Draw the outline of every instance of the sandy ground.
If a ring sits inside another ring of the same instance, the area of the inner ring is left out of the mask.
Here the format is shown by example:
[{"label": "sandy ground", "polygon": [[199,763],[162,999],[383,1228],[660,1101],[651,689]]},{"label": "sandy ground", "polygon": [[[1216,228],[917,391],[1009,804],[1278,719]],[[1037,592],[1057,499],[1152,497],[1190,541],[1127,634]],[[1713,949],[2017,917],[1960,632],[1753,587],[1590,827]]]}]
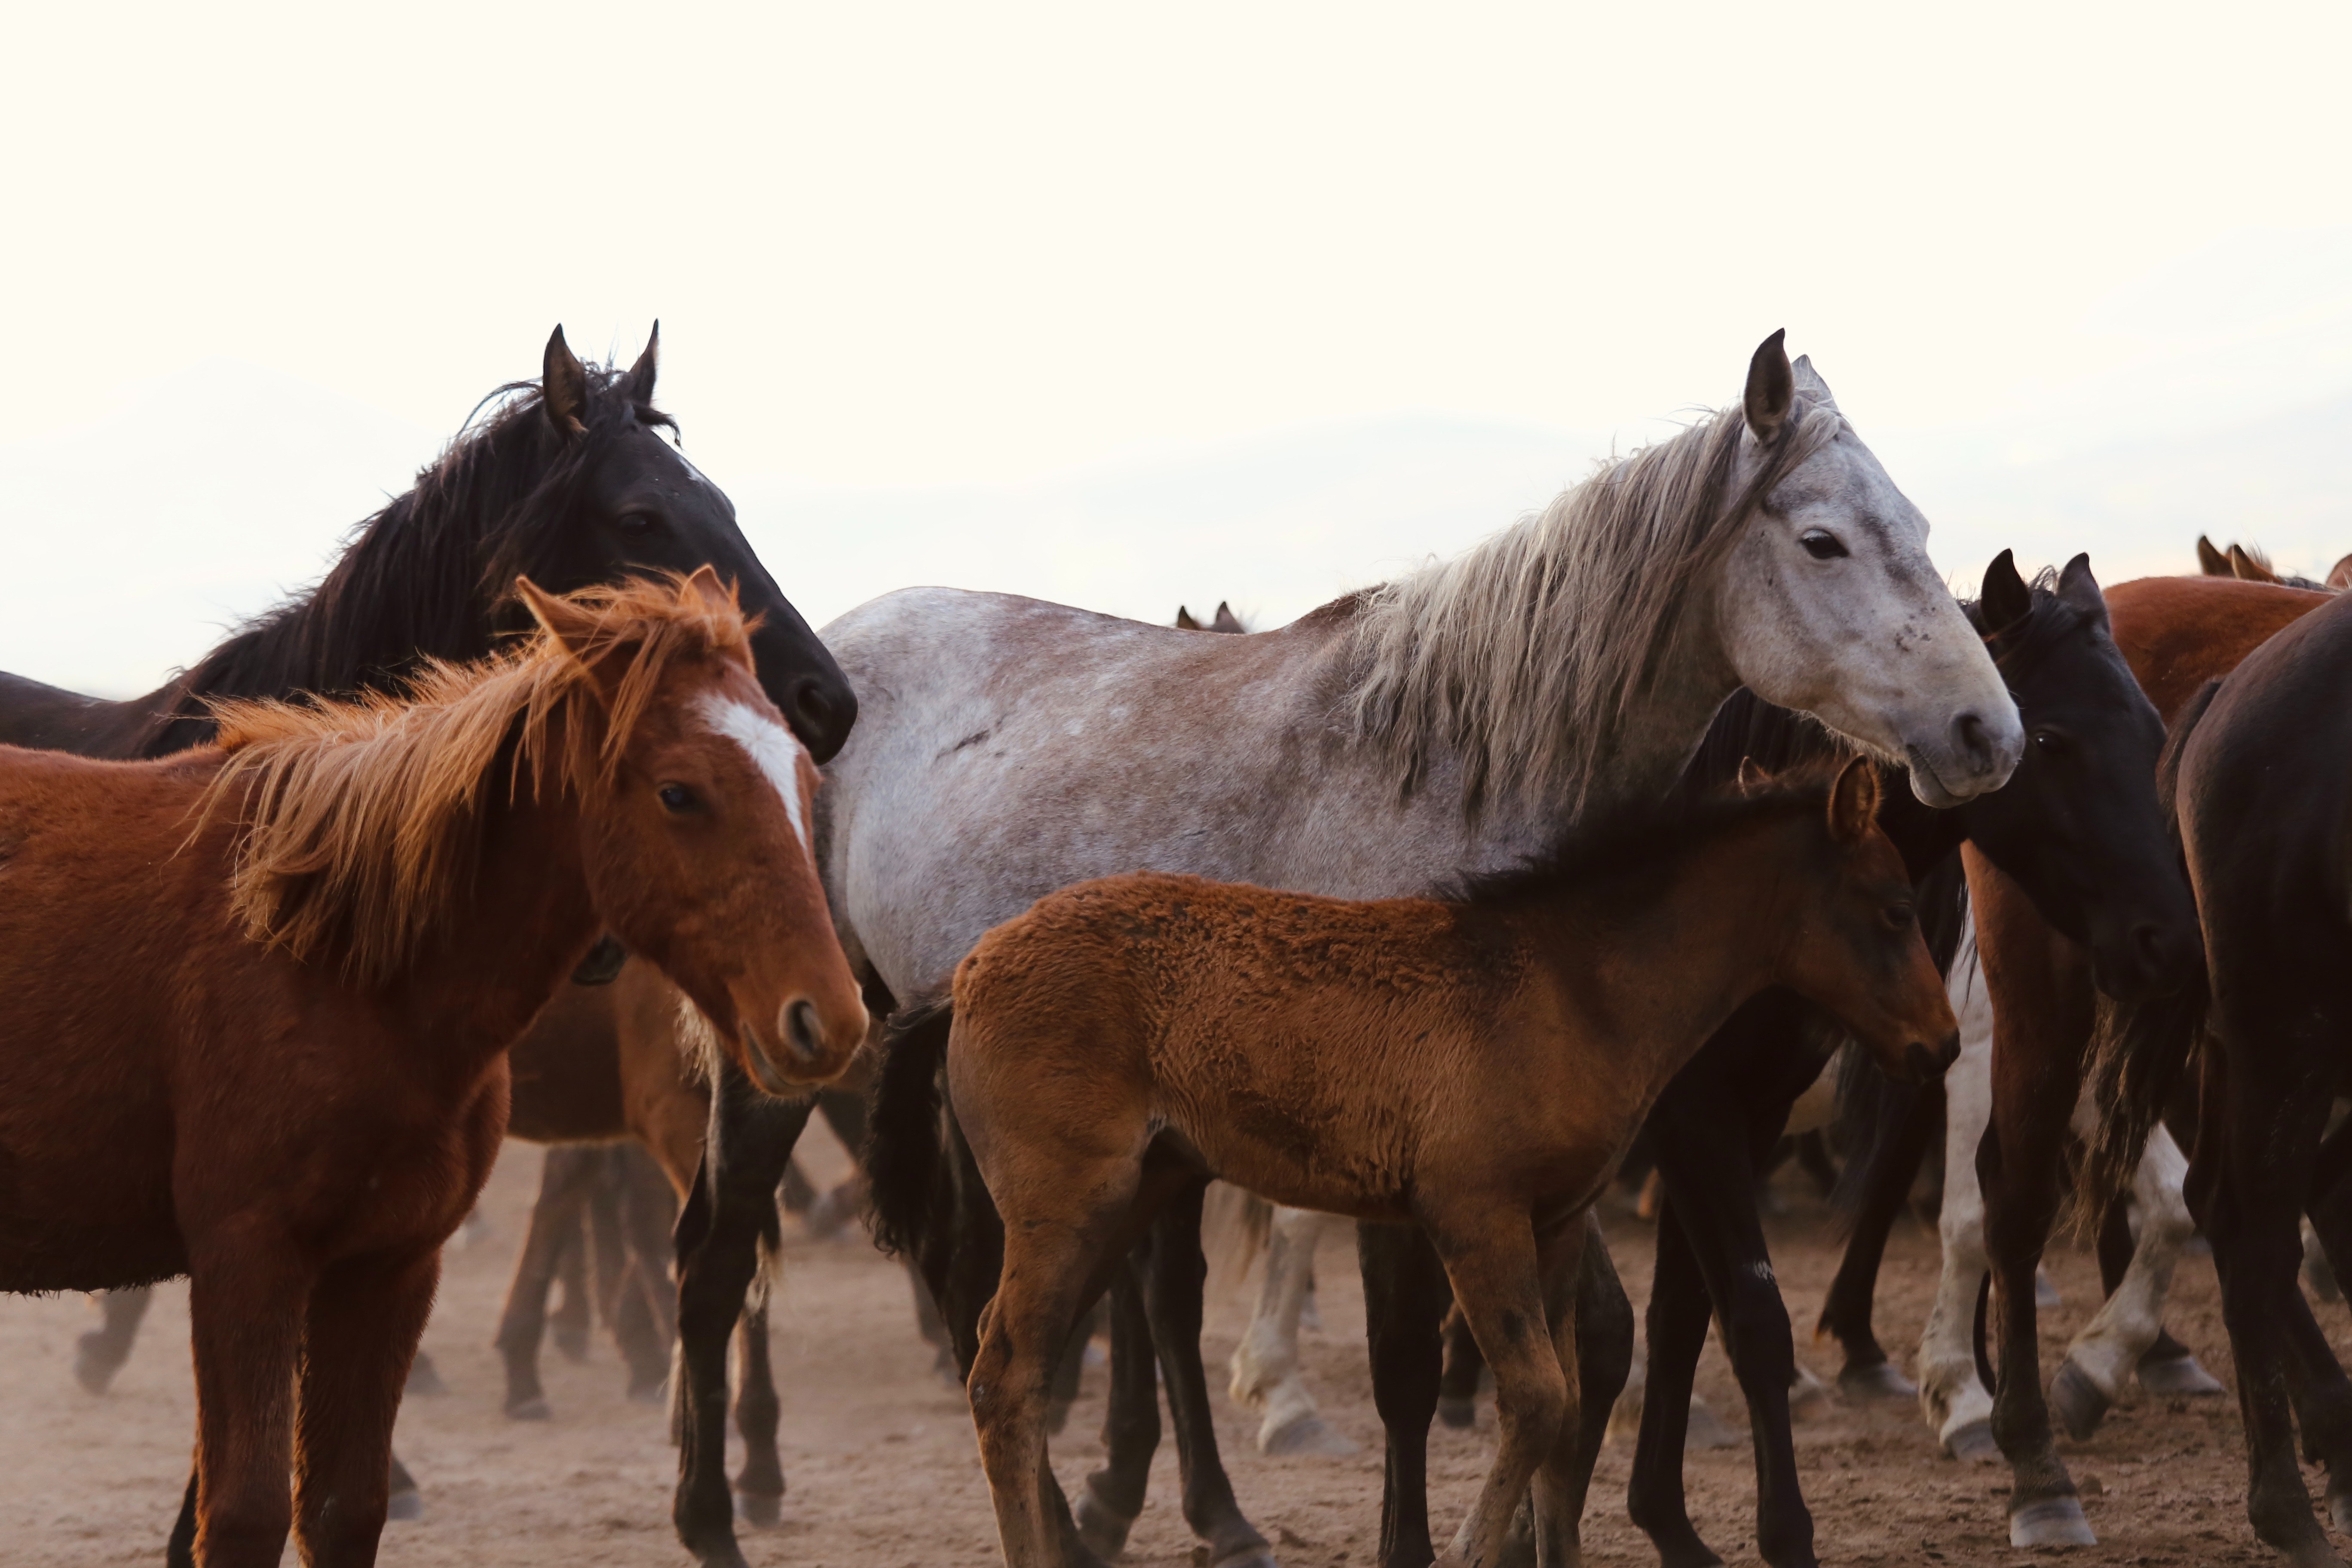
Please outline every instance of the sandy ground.
[{"label": "sandy ground", "polygon": [[[618,1358],[601,1338],[584,1365],[547,1356],[553,1422],[518,1425],[500,1415],[501,1375],[489,1342],[542,1155],[511,1144],[483,1199],[488,1237],[449,1257],[439,1305],[425,1339],[452,1392],[404,1408],[397,1442],[428,1499],[424,1521],[387,1528],[381,1560],[394,1566],[684,1564],[667,1523],[674,1460],[661,1412],[627,1403]],[[996,1562],[993,1528],[966,1415],[915,1333],[904,1275],[861,1241],[811,1242],[792,1230],[773,1329],[790,1490],[782,1528],[743,1535],[753,1563],[891,1568]],[[2090,1444],[2064,1446],[2101,1546],[2030,1555],[2006,1547],[2003,1471],[1942,1459],[1912,1406],[1833,1407],[1800,1425],[1798,1444],[1826,1563],[2262,1563],[2242,1514],[2243,1464],[2234,1400],[2156,1403],[2135,1394]],[[70,1376],[74,1339],[96,1316],[81,1298],[0,1300],[0,1560],[22,1566],[157,1562],[185,1478],[193,1416],[184,1285],[162,1291],[137,1352],[106,1397],[86,1395]],[[1381,1469],[1351,1251],[1331,1248],[1320,1266],[1323,1331],[1306,1342],[1310,1374],[1335,1425],[1363,1446],[1353,1457],[1265,1459],[1252,1447],[1255,1421],[1219,1394],[1221,1437],[1243,1505],[1293,1568],[1373,1561]],[[1692,1456],[1692,1513],[1710,1543],[1732,1562],[1754,1562],[1752,1463],[1746,1447]],[[1776,1261],[1797,1322],[1810,1326],[1836,1261],[1815,1205],[1787,1184],[1792,1212],[1773,1224]],[[1889,1346],[1915,1343],[1934,1268],[1933,1233],[1906,1220],[1892,1245],[1877,1323]],[[1634,1564],[1656,1560],[1622,1509],[1628,1453],[1621,1444],[1604,1455],[1584,1538],[1593,1562]],[[1124,1561],[1151,1568],[1191,1568],[1192,1542],[1177,1509],[1173,1454],[1163,1445],[1148,1505]],[[1491,1450],[1490,1410],[1476,1431],[1433,1434],[1433,1500],[1444,1534],[1466,1506]],[[2230,1376],[2210,1263],[2197,1258],[2181,1268],[2168,1323],[2220,1376]],[[2065,1305],[2045,1315],[2045,1373],[2095,1297],[2096,1268],[2085,1252],[2052,1258]],[[1067,1486],[1097,1462],[1102,1378],[1096,1371],[1055,1455]],[[1645,1292],[1651,1237],[1636,1220],[1612,1217],[1610,1240],[1638,1302]],[[1205,1347],[1216,1383],[1244,1317],[1240,1295],[1212,1302]],[[1737,1422],[1742,1408],[1720,1352],[1710,1344],[1699,1391]],[[1830,1350],[1801,1342],[1800,1357],[1826,1376],[1837,1367]],[[2321,1312],[2343,1352],[2352,1323],[2334,1306]]]}]

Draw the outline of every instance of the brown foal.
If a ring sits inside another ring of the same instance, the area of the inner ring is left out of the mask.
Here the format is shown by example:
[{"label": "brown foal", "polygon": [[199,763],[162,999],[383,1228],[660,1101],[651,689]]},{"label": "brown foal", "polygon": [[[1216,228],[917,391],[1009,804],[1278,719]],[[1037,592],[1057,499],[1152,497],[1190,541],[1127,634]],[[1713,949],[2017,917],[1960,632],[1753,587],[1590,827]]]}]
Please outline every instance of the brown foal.
[{"label": "brown foal", "polygon": [[1065,1336],[1166,1194],[1205,1169],[1282,1204],[1426,1227],[1496,1380],[1501,1442],[1484,1489],[1443,1563],[1493,1564],[1532,1479],[1540,1562],[1578,1561],[1577,1526],[1593,1456],[1580,1451],[1572,1304],[1587,1214],[1666,1081],[1744,999],[1781,984],[1836,1013],[1892,1072],[1936,1071],[1957,1052],[1956,1023],[1911,911],[1912,889],[1895,848],[1875,828],[1876,773],[1857,761],[1827,784],[1773,785],[1615,826],[1544,866],[1472,885],[1460,899],[1350,902],[1150,873],[1108,879],[1060,890],[988,934],[955,972],[945,1076],[955,1114],[1005,1224],[1005,1261],[968,1387],[1007,1562],[1022,1566],[1081,1561],[1057,1530],[1044,1444],[1049,1381]]},{"label": "brown foal", "polygon": [[405,700],[221,705],[219,742],[157,762],[111,763],[0,747],[0,1290],[102,1289],[189,1274],[198,1400],[195,1560],[210,1566],[277,1564],[290,1524],[311,1565],[372,1563],[383,1519],[393,1415],[437,1281],[438,1250],[480,1191],[508,1119],[507,1047],[609,930],[690,994],[743,1071],[774,1089],[835,1078],[864,1037],[866,1014],[826,913],[806,837],[817,774],[754,679],[746,622],[708,567],[689,578],[589,590],[565,600],[518,584],[542,630],[522,646],[472,667],[430,666]]}]

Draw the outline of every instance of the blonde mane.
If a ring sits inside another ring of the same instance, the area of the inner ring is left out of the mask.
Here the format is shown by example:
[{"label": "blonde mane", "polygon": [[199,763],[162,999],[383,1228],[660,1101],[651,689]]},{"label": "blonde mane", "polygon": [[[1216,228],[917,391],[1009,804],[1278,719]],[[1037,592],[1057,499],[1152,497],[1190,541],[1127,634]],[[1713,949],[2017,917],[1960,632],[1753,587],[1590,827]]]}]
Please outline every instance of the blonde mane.
[{"label": "blonde mane", "polygon": [[[382,984],[412,961],[436,924],[467,899],[478,858],[485,793],[503,770],[509,801],[548,785],[586,798],[606,786],[667,667],[677,658],[747,647],[751,627],[732,605],[677,577],[588,588],[554,603],[569,609],[562,638],[544,628],[472,665],[429,664],[398,697],[375,693],[341,701],[224,700],[212,704],[225,761],[201,799],[196,832],[218,815],[239,821],[231,880],[232,907],[248,935],[308,963],[333,963],[352,982]],[[597,668],[616,656],[629,659],[616,682]]]},{"label": "blonde mane", "polygon": [[1350,704],[1357,734],[1381,751],[1407,796],[1423,782],[1433,754],[1449,747],[1462,761],[1465,812],[1473,817],[1496,795],[1581,814],[1596,773],[1626,717],[1673,656],[1691,619],[1693,588],[1736,543],[1749,515],[1784,477],[1843,427],[1836,409],[1800,395],[1754,482],[1738,497],[1728,494],[1746,421],[1738,408],[1715,412],[1669,439],[1608,461],[1547,507],[1450,561],[1436,563],[1366,595],[1355,632],[1360,676]]}]

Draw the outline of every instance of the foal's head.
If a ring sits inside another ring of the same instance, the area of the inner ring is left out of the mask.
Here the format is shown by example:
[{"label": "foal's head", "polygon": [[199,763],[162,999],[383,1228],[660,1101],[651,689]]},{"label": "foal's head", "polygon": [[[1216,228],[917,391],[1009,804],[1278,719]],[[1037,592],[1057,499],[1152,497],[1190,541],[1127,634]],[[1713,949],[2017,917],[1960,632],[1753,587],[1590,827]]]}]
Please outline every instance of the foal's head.
[{"label": "foal's head", "polygon": [[838,1077],[863,1039],[868,1017],[833,929],[811,847],[817,767],[755,679],[748,629],[730,593],[707,566],[667,589],[682,613],[651,618],[626,613],[649,590],[639,585],[559,599],[521,578],[516,587],[552,645],[584,671],[602,713],[602,786],[583,791],[583,839],[588,879],[598,912],[625,946],[650,960],[688,994],[740,1067],[762,1087],[778,1093]]},{"label": "foal's head", "polygon": [[1936,1077],[1958,1056],[1957,1024],[1942,981],[1918,929],[1911,879],[1895,845],[1876,826],[1880,785],[1874,763],[1859,757],[1843,765],[1828,794],[1825,818],[1819,822],[1816,852],[1806,855],[1779,980],[1836,1016],[1898,1082]]}]

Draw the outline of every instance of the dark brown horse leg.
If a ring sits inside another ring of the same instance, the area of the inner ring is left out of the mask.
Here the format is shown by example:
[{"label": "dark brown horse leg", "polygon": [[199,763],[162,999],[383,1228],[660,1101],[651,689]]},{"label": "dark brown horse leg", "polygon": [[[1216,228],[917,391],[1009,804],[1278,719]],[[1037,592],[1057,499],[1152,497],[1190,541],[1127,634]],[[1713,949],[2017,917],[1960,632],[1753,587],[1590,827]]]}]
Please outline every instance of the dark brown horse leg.
[{"label": "dark brown horse leg", "polygon": [[1199,1237],[1205,1177],[1189,1181],[1157,1211],[1150,1228],[1144,1296],[1153,1342],[1160,1363],[1180,1461],[1184,1518],[1207,1548],[1209,1568],[1275,1568],[1276,1559],[1265,1538],[1242,1515],[1219,1454],[1200,1341],[1207,1269]]},{"label": "dark brown horse leg", "polygon": [[150,1303],[152,1293],[148,1287],[100,1292],[96,1299],[102,1315],[101,1327],[81,1334],[77,1342],[75,1374],[79,1384],[92,1394],[103,1394],[131,1352],[141,1322]]},{"label": "dark brown horse leg", "polygon": [[730,1065],[721,1065],[712,1098],[710,1129],[700,1170],[677,1224],[679,1374],[673,1394],[676,1430],[680,1448],[680,1474],[672,1515],[681,1542],[705,1564],[745,1568],[735,1539],[732,1499],[726,1472],[725,1427],[728,1410],[728,1347],[761,1262],[761,1242],[777,1233],[776,1190],[814,1102],[766,1100]]},{"label": "dark brown horse leg", "polygon": [[306,1568],[362,1568],[373,1563],[390,1500],[391,1438],[410,1359],[428,1317],[440,1267],[437,1247],[413,1256],[344,1263],[323,1277],[310,1294],[298,1392],[299,1409],[294,1460],[295,1531]]},{"label": "dark brown horse leg", "polygon": [[1684,1456],[1694,1374],[1712,1312],[1705,1279],[1681,1224],[1680,1209],[1670,1194],[1658,1210],[1653,1288],[1647,1310],[1647,1364],[1641,1422],[1626,1493],[1629,1518],[1649,1536],[1665,1568],[1713,1568],[1723,1560],[1705,1545],[1688,1517],[1684,1485]]},{"label": "dark brown horse leg", "polygon": [[1082,1541],[1106,1561],[1117,1558],[1145,1500],[1150,1465],[1160,1439],[1160,1397],[1150,1326],[1135,1268],[1118,1272],[1108,1294],[1111,1342],[1108,1393],[1102,1438],[1107,1453],[1104,1466],[1089,1475],[1075,1512]]},{"label": "dark brown horse leg", "polygon": [[581,1216],[598,1177],[602,1151],[593,1146],[554,1146],[546,1149],[541,1187],[495,1340],[507,1371],[506,1415],[515,1420],[546,1420],[552,1415],[539,1375],[539,1351],[546,1320],[547,1297],[554,1279],[558,1256],[568,1239],[576,1242],[581,1231]]},{"label": "dark brown horse leg", "polygon": [[1940,1083],[1922,1087],[1900,1086],[1901,1121],[1895,1134],[1874,1144],[1861,1206],[1815,1331],[1834,1336],[1845,1353],[1838,1386],[1850,1398],[1910,1401],[1918,1397],[1918,1389],[1894,1366],[1874,1334],[1874,1285],[1894,1224],[1902,1212],[1926,1152],[1943,1129],[1945,1100]]},{"label": "dark brown horse leg", "polygon": [[766,1290],[755,1290],[740,1319],[741,1384],[735,1402],[735,1420],[744,1446],[745,1462],[733,1485],[745,1521],[757,1528],[772,1528],[781,1522],[781,1507],[786,1488],[778,1446],[780,1403],[772,1374]]},{"label": "dark brown horse leg", "polygon": [[[287,1479],[293,1462],[295,1376],[304,1333],[304,1319],[315,1280],[291,1256],[256,1248],[192,1260],[190,1307],[198,1411],[196,1508],[194,1554],[207,1568],[277,1568],[294,1520]],[[383,1488],[384,1472],[380,1468],[362,1490]],[[389,1367],[394,1398],[403,1365]]]},{"label": "dark brown horse leg", "polygon": [[1385,1468],[1379,1563],[1385,1568],[1427,1568],[1434,1555],[1430,1534],[1426,1489],[1427,1442],[1442,1378],[1441,1324],[1453,1300],[1452,1288],[1435,1250],[1420,1226],[1364,1224],[1359,1226],[1359,1247],[1366,1305],[1368,1338],[1375,1405],[1385,1428]]}]

